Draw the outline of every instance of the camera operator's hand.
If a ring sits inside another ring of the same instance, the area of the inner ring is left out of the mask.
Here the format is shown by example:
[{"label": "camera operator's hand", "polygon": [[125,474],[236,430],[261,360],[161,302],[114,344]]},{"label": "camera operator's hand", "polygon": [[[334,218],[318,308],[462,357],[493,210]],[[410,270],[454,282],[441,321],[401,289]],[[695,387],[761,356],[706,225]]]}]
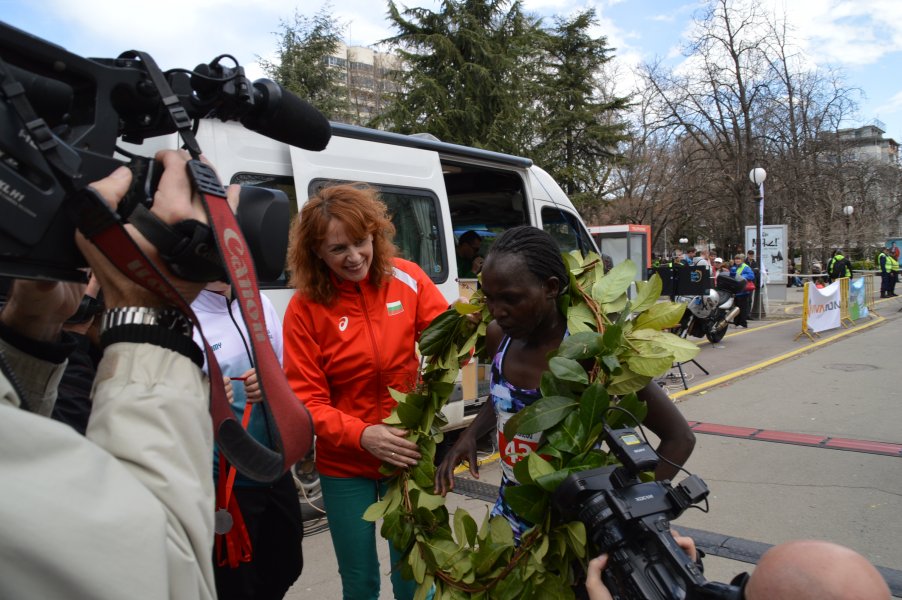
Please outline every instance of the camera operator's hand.
[{"label": "camera operator's hand", "polygon": [[14,281],[8,301],[0,314],[0,322],[25,337],[42,342],[55,342],[59,340],[64,322],[75,313],[80,303],[85,288],[85,284],[23,279]]},{"label": "camera operator's hand", "polygon": [[608,562],[609,557],[606,553],[589,561],[587,568],[586,582],[585,585],[589,600],[613,600],[613,597],[602,581],[601,575]]},{"label": "camera operator's hand", "polygon": [[[154,157],[164,165],[164,170],[157,189],[151,211],[165,223],[172,224],[188,219],[195,219],[202,222],[207,221],[199,196],[194,193],[185,166],[190,157],[184,151],[161,151]],[[104,290],[105,307],[110,308],[132,306],[160,307],[166,304],[165,300],[127,278],[90,242],[80,232],[76,232],[76,243],[97,276]],[[168,268],[153,245],[131,225],[126,225],[126,229],[142,250],[190,304],[205,284],[197,282],[191,282],[175,277]],[[125,167],[121,167],[109,176],[90,185],[115,209],[128,190],[131,179],[131,171]],[[228,189],[228,198],[233,210],[237,207],[239,186],[235,185]]]},{"label": "camera operator's hand", "polygon": [[689,537],[680,535],[675,530],[671,530],[671,534],[679,547],[694,561],[698,561],[698,555],[695,544],[693,539]]}]

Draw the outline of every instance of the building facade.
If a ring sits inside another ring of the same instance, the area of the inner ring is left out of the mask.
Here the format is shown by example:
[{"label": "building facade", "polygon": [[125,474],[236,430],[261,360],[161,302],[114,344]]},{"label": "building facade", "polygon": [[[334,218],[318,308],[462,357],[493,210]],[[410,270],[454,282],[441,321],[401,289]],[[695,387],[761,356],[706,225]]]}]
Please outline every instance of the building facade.
[{"label": "building facade", "polygon": [[333,55],[326,57],[327,63],[343,73],[343,83],[348,93],[348,104],[346,113],[340,120],[351,124],[366,125],[375,117],[381,114],[389,95],[398,89],[391,73],[399,68],[400,62],[396,55],[361,46],[348,46],[342,43]]}]

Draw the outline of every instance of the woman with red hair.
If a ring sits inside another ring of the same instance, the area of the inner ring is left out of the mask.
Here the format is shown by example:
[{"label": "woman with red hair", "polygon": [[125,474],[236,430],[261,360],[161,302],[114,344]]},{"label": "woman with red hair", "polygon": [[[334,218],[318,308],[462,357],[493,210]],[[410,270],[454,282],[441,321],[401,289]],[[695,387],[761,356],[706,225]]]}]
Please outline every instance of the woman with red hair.
[{"label": "woman with red hair", "polygon": [[[296,290],[284,317],[284,364],[291,387],[313,416],[316,435],[316,462],[345,599],[379,598],[380,577],[374,523],[363,520],[363,512],[383,493],[385,476],[378,471],[382,462],[401,468],[414,466],[421,458],[415,443],[406,439],[407,430],[382,424],[395,405],[388,388],[408,392],[417,382],[419,364],[415,348],[418,337],[434,318],[449,307],[446,299],[417,264],[397,257],[393,239],[395,229],[375,191],[361,185],[336,185],[319,190],[305,205],[292,227],[288,264]],[[412,599],[417,584],[401,577],[395,549],[390,546],[392,579],[395,599]]]}]

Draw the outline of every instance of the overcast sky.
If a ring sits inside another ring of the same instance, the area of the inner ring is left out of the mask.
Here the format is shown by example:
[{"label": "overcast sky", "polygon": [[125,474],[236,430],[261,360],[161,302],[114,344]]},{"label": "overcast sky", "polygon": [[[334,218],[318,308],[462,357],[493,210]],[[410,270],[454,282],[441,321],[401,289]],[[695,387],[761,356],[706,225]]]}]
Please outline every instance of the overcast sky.
[{"label": "overcast sky", "polygon": [[[162,68],[184,67],[191,68],[222,53],[232,54],[243,64],[252,80],[263,75],[255,61],[272,54],[281,20],[290,20],[296,5],[305,15],[313,15],[324,2],[317,0],[295,5],[283,0],[131,0],[0,0],[0,19],[81,55],[109,58],[129,49],[148,51]],[[848,86],[861,88],[865,94],[855,126],[878,118],[886,124],[887,135],[902,143],[902,0],[758,0],[761,7],[786,12],[813,63],[842,68],[846,72]],[[675,67],[680,61],[679,49],[691,17],[701,3],[673,0],[524,0],[525,9],[551,22],[554,15],[564,15],[594,5],[601,22],[597,34],[607,36],[609,44],[616,49],[616,60],[627,67],[663,56]],[[379,0],[332,0],[334,16],[348,24],[347,41],[352,45],[371,45],[393,33],[385,18],[386,4]],[[422,6],[436,10],[440,3],[429,0],[399,0],[399,6]]]}]

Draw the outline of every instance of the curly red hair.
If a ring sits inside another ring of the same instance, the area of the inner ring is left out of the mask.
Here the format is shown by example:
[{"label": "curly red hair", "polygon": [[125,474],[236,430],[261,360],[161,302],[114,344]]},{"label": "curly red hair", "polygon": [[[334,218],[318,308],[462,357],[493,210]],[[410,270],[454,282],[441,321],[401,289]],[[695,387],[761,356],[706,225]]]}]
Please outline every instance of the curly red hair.
[{"label": "curly red hair", "polygon": [[376,189],[360,184],[340,184],[323,188],[308,199],[291,227],[287,264],[291,274],[291,285],[314,302],[327,305],[334,299],[336,291],[329,267],[314,252],[325,241],[330,221],[335,218],[344,224],[348,235],[355,239],[363,239],[369,235],[373,236],[373,255],[369,273],[369,280],[378,287],[392,273],[392,260],[398,251],[393,242],[395,228],[388,216],[386,205],[379,200]]}]

